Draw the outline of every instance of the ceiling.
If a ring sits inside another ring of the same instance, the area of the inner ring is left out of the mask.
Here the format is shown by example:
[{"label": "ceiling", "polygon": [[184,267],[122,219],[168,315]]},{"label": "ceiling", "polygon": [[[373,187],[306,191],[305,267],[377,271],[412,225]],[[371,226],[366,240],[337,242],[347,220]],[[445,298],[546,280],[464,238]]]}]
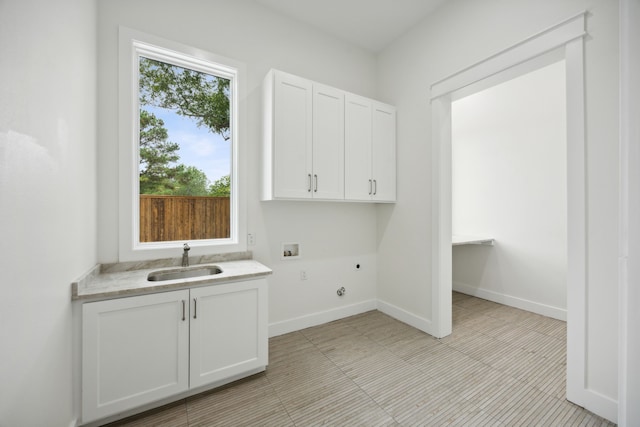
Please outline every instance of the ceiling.
[{"label": "ceiling", "polygon": [[255,0],[255,1],[280,13],[308,24],[338,38],[372,52],[378,52],[419,22],[446,0]]}]

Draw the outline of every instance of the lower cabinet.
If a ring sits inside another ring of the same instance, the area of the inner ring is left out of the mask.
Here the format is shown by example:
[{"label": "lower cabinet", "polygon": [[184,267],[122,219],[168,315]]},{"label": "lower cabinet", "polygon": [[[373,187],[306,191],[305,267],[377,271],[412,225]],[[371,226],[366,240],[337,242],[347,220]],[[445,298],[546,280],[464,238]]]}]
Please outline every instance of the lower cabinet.
[{"label": "lower cabinet", "polygon": [[[228,378],[266,365],[268,353],[266,280],[227,284],[193,289],[190,294],[192,306],[190,336],[190,371],[189,380],[191,389]],[[256,286],[257,282],[264,282],[264,286]]]},{"label": "lower cabinet", "polygon": [[266,367],[268,360],[267,305],[267,284],[265,279],[259,279],[103,301],[85,303],[82,308],[82,423],[90,422],[198,388],[223,383],[230,378],[236,379]]}]

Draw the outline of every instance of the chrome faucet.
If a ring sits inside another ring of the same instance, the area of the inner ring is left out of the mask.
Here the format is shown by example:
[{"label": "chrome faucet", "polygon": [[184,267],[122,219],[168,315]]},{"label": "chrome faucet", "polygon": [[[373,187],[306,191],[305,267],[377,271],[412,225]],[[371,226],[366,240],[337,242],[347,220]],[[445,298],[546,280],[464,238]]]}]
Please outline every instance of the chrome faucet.
[{"label": "chrome faucet", "polygon": [[182,263],[182,267],[188,267],[189,265],[189,259],[188,252],[190,249],[188,243],[184,243],[183,248]]}]

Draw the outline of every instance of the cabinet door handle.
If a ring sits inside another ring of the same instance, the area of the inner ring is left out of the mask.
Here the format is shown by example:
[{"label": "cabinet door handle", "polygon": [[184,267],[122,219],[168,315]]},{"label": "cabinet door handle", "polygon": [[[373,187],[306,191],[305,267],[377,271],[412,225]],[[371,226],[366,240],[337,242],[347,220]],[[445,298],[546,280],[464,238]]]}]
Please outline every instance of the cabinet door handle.
[{"label": "cabinet door handle", "polygon": [[193,318],[196,319],[197,317],[197,299],[195,298],[193,298],[194,304],[194,313]]},{"label": "cabinet door handle", "polygon": [[184,300],[182,300],[182,321],[185,321],[185,309],[186,301]]},{"label": "cabinet door handle", "polygon": [[372,195],[372,181],[373,180],[369,179],[369,193],[367,194]]},{"label": "cabinet door handle", "polygon": [[378,194],[377,193],[377,180],[373,180],[374,187],[373,194],[374,195]]},{"label": "cabinet door handle", "polygon": [[312,186],[312,179],[311,174],[308,174],[308,192],[311,192]]},{"label": "cabinet door handle", "polygon": [[318,178],[317,174],[314,174],[314,192],[317,192],[318,190]]}]

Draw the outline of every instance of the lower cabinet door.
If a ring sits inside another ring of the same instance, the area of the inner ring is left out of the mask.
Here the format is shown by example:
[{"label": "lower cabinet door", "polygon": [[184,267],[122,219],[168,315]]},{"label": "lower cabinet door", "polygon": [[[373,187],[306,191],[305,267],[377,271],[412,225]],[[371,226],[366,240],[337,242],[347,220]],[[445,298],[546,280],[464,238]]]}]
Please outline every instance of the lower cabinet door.
[{"label": "lower cabinet door", "polygon": [[267,308],[267,282],[263,279],[253,280],[191,289],[190,372],[190,388],[197,387],[244,373],[250,370],[266,366],[268,361]]},{"label": "lower cabinet door", "polygon": [[176,291],[83,304],[82,355],[82,422],[88,422],[167,397],[188,389],[189,309],[189,290]]}]

